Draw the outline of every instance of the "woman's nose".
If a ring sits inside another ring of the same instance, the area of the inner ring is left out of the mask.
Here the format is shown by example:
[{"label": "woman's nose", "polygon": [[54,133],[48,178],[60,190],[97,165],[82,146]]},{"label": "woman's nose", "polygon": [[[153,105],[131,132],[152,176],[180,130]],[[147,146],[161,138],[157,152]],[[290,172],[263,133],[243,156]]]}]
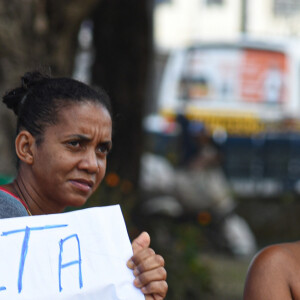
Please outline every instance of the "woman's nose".
[{"label": "woman's nose", "polygon": [[100,164],[100,163],[99,159],[94,151],[90,151],[85,153],[80,161],[79,165],[79,169],[85,170],[90,173],[95,173],[99,172]]}]

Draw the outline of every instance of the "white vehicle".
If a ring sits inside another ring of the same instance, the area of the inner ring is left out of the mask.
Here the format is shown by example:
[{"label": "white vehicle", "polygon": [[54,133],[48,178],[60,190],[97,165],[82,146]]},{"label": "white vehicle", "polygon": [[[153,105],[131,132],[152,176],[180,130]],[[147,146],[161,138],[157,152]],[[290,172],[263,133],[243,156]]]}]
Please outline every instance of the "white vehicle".
[{"label": "white vehicle", "polygon": [[291,126],[290,120],[294,120],[293,126],[298,130],[300,114],[300,40],[257,40],[245,38],[238,41],[227,42],[203,43],[175,51],[169,57],[163,77],[159,95],[158,104],[159,113],[169,117],[178,113],[185,113],[190,120],[198,120],[205,123],[210,130],[223,129],[229,134],[240,135],[248,135],[271,130],[285,129],[286,125]]}]

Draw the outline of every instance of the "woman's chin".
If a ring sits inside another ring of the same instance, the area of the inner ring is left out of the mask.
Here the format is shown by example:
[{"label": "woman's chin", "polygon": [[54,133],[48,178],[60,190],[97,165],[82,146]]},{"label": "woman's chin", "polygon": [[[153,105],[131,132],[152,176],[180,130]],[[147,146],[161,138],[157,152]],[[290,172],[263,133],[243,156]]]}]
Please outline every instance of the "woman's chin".
[{"label": "woman's chin", "polygon": [[75,207],[77,208],[82,206],[86,204],[87,200],[87,198],[85,197],[78,197],[71,199],[65,203],[65,206],[68,207]]}]

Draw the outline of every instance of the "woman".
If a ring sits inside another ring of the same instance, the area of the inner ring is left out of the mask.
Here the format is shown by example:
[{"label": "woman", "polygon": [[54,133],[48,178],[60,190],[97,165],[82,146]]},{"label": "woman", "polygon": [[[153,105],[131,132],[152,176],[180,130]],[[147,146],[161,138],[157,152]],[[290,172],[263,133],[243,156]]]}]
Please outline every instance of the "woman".
[{"label": "woman", "polygon": [[[104,177],[106,168],[106,158],[112,146],[112,115],[108,95],[102,90],[96,91],[83,83],[67,78],[49,78],[37,72],[25,74],[22,78],[22,86],[12,90],[3,97],[3,102],[14,111],[18,118],[17,125],[17,136],[15,142],[15,147],[18,160],[18,172],[15,180],[11,183],[0,187],[0,218],[57,213],[64,211],[67,206],[81,207],[98,187]],[[164,299],[167,291],[166,276],[163,258],[149,248],[150,238],[146,233],[142,233],[132,244],[134,255],[128,262],[128,267],[132,269],[135,276],[134,284],[142,290],[147,300],[153,299],[157,300]]]}]

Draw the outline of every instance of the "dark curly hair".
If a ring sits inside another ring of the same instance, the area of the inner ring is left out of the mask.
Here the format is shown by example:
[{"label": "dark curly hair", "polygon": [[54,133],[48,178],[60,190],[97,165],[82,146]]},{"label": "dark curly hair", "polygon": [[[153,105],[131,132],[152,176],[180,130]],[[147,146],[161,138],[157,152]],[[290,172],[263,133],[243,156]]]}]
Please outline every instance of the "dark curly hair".
[{"label": "dark curly hair", "polygon": [[101,104],[109,113],[112,119],[112,111],[109,97],[103,89],[99,88],[96,90],[85,84],[76,80],[69,78],[52,78],[37,71],[25,73],[23,77],[21,78],[22,82],[21,86],[11,90],[3,96],[3,101],[8,108],[12,109],[17,116],[17,134],[22,128],[27,130],[36,138],[37,144],[42,141],[45,128],[56,123],[58,116],[58,112],[64,107],[77,102],[93,102]]}]

